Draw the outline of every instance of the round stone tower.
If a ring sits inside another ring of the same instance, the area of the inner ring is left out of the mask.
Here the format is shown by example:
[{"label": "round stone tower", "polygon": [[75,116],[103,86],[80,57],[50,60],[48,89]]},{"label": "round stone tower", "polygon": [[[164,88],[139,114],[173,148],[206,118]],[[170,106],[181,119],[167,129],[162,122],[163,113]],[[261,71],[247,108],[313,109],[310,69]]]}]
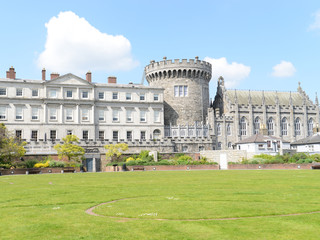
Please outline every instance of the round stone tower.
[{"label": "round stone tower", "polygon": [[145,76],[150,86],[155,86],[164,88],[164,124],[183,125],[189,124],[190,125],[199,122],[205,123],[209,106],[209,82],[211,78],[212,68],[211,64],[207,62],[199,60],[198,57],[189,60],[184,59],[167,60],[165,56],[161,62],[150,61],[150,64],[145,67]]}]

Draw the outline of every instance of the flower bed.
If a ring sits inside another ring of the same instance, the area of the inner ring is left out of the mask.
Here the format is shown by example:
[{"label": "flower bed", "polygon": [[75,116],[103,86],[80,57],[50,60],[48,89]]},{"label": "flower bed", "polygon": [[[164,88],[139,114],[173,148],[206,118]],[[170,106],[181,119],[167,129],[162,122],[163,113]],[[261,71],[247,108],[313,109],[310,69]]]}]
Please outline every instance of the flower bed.
[{"label": "flower bed", "polygon": [[5,175],[26,174],[45,174],[56,173],[75,172],[80,172],[80,168],[78,167],[65,167],[61,168],[26,168],[8,169],[1,169],[0,171],[1,175]]}]

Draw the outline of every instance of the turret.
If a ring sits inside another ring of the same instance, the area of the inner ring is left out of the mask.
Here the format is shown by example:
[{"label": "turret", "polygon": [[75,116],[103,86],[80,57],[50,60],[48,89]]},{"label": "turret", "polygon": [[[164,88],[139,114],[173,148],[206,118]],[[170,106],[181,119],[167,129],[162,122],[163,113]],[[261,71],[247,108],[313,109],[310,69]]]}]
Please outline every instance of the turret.
[{"label": "turret", "polygon": [[145,76],[150,86],[155,86],[164,88],[164,119],[165,125],[173,124],[174,125],[179,125],[194,124],[194,122],[200,122],[205,123],[208,115],[209,101],[209,82],[211,78],[212,65],[209,63],[198,59],[198,56],[194,59],[182,59],[168,60],[165,56],[162,61],[156,63],[153,59],[145,68]]}]

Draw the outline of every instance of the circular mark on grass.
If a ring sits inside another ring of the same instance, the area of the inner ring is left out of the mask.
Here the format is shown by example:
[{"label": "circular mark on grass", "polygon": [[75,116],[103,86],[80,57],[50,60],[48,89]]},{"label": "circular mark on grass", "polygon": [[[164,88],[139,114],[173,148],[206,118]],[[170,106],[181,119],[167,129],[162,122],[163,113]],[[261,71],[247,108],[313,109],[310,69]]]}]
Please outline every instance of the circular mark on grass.
[{"label": "circular mark on grass", "polygon": [[[90,215],[100,217],[107,217],[111,218],[120,219],[119,221],[121,222],[125,222],[131,220],[147,220],[168,221],[222,221],[233,220],[250,219],[261,218],[282,217],[297,216],[302,215],[315,214],[320,213],[320,211],[300,212],[296,213],[278,214],[274,214],[258,215],[254,216],[232,217],[210,218],[175,218],[177,219],[169,218],[155,218],[133,217],[125,217],[123,213],[119,213],[115,214],[117,216],[111,216],[100,214],[95,213],[94,210],[99,207],[102,206],[127,200],[129,200],[138,199],[142,197],[139,197],[135,198],[124,198],[106,202],[96,205],[86,210],[85,212]],[[137,215],[139,216],[157,216],[157,214],[153,213],[146,213],[142,214]],[[172,199],[167,197],[166,197],[168,199]],[[109,206],[107,207],[111,207],[113,206]]]}]

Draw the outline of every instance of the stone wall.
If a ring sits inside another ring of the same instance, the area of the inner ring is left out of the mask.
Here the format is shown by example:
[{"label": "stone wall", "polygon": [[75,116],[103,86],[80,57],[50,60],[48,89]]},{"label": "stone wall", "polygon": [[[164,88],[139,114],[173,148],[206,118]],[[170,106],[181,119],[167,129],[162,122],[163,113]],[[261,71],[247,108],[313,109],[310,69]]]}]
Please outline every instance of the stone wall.
[{"label": "stone wall", "polygon": [[204,151],[200,151],[200,155],[201,157],[205,157],[211,162],[216,162],[220,164],[220,158],[221,154],[226,154],[227,160],[229,162],[239,162],[244,159],[253,157],[253,154],[249,153],[246,152],[248,151],[240,150],[206,150]]}]

